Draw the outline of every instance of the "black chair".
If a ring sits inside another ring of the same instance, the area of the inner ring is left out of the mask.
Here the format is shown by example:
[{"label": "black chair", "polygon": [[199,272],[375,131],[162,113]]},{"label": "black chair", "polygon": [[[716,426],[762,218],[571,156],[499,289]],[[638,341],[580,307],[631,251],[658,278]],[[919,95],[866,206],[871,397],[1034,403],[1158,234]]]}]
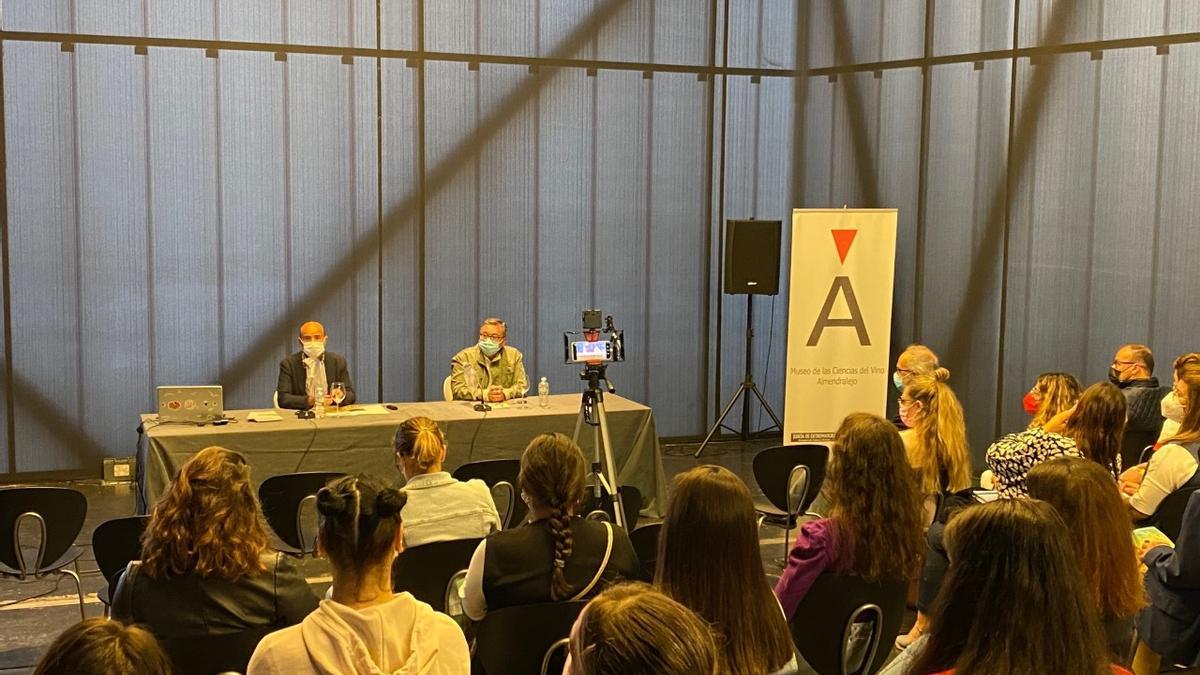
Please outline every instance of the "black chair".
[{"label": "black chair", "polygon": [[345,475],[337,472],[306,472],[278,475],[267,478],[259,487],[258,494],[266,521],[285,546],[281,551],[288,554],[301,556],[315,553],[316,544],[314,535],[311,542],[305,539],[302,515],[306,504],[311,502],[315,507],[315,495],[326,484]]},{"label": "black chair", "polygon": [[494,504],[500,519],[500,529],[505,529],[509,527],[519,499],[515,486],[507,481],[501,481],[490,486],[490,490]]},{"label": "black chair", "polygon": [[[480,479],[490,488],[500,482],[507,482],[515,487],[519,485],[518,477],[520,468],[520,459],[495,459],[470,462],[460,466],[452,472],[452,477],[460,481],[465,481],[473,479]],[[505,527],[514,527],[523,523],[527,515],[527,507],[522,499],[514,499],[513,504],[513,511]]]},{"label": "black chair", "polygon": [[165,652],[172,661],[173,671],[176,675],[213,675],[219,673],[244,673],[255,649],[265,635],[281,628],[277,626],[266,626],[233,633],[197,636],[158,638]]},{"label": "black chair", "polygon": [[1133,467],[1142,461],[1147,447],[1152,447],[1156,442],[1161,429],[1153,430],[1130,431],[1127,429],[1123,437],[1120,453],[1123,468]]},{"label": "black chair", "polygon": [[392,570],[393,588],[396,592],[408,591],[417,599],[429,604],[437,611],[446,612],[445,595],[448,582],[455,573],[468,567],[471,558],[481,539],[473,538],[425,544],[407,549],[395,559]]},{"label": "black chair", "polygon": [[149,521],[150,516],[130,516],[104,521],[97,526],[92,535],[92,546],[98,567],[106,581],[106,586],[98,591],[97,595],[104,606],[106,616],[112,604],[112,598],[119,576],[130,562],[141,558],[141,537]]},{"label": "black chair", "polygon": [[[760,522],[785,529],[784,556],[788,555],[790,532],[796,526],[799,516],[805,512],[816,498],[823,483],[829,452],[827,446],[811,444],[778,446],[764,449],[754,456],[752,466],[755,480],[767,501],[756,500],[755,507],[760,517]],[[797,467],[805,467],[797,472]]]},{"label": "black chair", "polygon": [[652,580],[655,576],[658,553],[658,543],[662,528],[662,522],[656,522],[636,528],[630,534],[630,540],[641,564],[645,580]]},{"label": "black chair", "polygon": [[900,580],[871,583],[854,576],[828,572],[820,575],[801,601],[789,623],[794,644],[811,667],[822,675],[868,675],[881,668],[891,652],[890,641],[899,631],[904,615],[908,580]]},{"label": "black chair", "polygon": [[540,671],[540,675],[559,675],[563,672],[565,665],[566,657],[569,651],[570,638],[564,638],[557,641],[550,646],[544,656]]},{"label": "black chair", "polygon": [[[17,488],[0,488],[0,576],[26,581],[30,578],[39,579],[50,574],[69,576],[74,580],[77,590],[81,618],[85,618],[84,599],[78,569],[78,559],[83,551],[73,543],[82,530],[87,511],[87,498],[77,490],[59,487],[21,487]],[[24,522],[35,522],[39,533],[36,548],[21,540],[21,528]],[[26,555],[34,551],[32,564]]]},{"label": "black chair", "polygon": [[1168,495],[1159,506],[1155,514],[1138,525],[1143,526],[1154,526],[1162,532],[1173,541],[1177,539],[1181,531],[1184,514],[1189,500],[1194,492],[1197,492],[1200,488],[1189,487],[1176,490]]},{"label": "black chair", "polygon": [[[619,488],[627,530],[631,531],[636,528],[642,503],[642,496],[639,489],[631,485],[621,485]],[[603,499],[596,499],[593,487],[589,487],[583,504],[578,513],[586,515],[598,510],[604,511],[608,516],[609,522],[616,522],[612,505],[607,501],[608,491],[602,488]]]},{"label": "black chair", "polygon": [[566,601],[554,603],[542,603],[491,610],[477,626],[472,672],[483,672],[489,675],[527,675],[540,672],[548,652],[558,641],[569,636],[572,625],[586,603],[582,601]]}]

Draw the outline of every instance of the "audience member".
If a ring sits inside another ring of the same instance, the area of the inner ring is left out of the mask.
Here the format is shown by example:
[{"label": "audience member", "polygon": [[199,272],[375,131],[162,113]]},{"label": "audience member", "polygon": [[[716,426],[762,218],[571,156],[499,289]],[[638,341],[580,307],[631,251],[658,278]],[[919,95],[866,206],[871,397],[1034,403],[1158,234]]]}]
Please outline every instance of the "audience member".
[{"label": "audience member", "polygon": [[61,633],[51,644],[33,671],[33,675],[126,675],[130,673],[141,675],[171,675],[171,664],[153,635],[139,627],[126,625],[119,621],[94,618],[79,622]]},{"label": "audience member", "polygon": [[469,672],[469,651],[464,637],[456,622],[405,592],[393,593],[391,568],[397,554],[404,550],[401,514],[406,500],[405,494],[362,475],[339,478],[317,492],[317,508],[320,518],[318,552],[329,559],[333,578],[331,596],[298,625],[270,634],[261,641],[250,662],[247,674],[326,674],[411,673],[455,675]]},{"label": "audience member", "polygon": [[882,671],[885,675],[947,673],[978,675],[1008,675],[1018,673],[1070,673],[1074,675],[1107,675],[1128,672],[1112,664],[1093,602],[1084,584],[1066,526],[1050,505],[1034,499],[1002,500],[965,509],[947,525],[946,537],[951,563],[949,574],[932,610],[929,632]]},{"label": "audience member", "polygon": [[187,461],[155,507],[142,539],[142,560],[131,562],[117,585],[112,611],[114,618],[145,625],[172,651],[171,639],[275,629],[299,622],[318,605],[303,575],[287,555],[270,550],[250,476],[250,469],[241,455],[220,447],[207,447]]},{"label": "audience member", "polygon": [[957,398],[946,382],[949,378],[949,371],[944,368],[937,368],[932,375],[915,377],[905,388],[899,399],[900,414],[906,428],[901,434],[911,464],[918,472],[919,487],[923,494],[958,492],[971,487],[970,454],[962,408]]},{"label": "audience member", "polygon": [[580,614],[571,631],[567,662],[563,671],[564,675],[715,675],[719,673],[746,673],[763,671],[728,671],[720,668],[721,657],[713,636],[705,622],[685,606],[644,583],[624,583],[612,587],[591,600]]},{"label": "audience member", "polygon": [[1176,369],[1177,376],[1173,390],[1184,409],[1184,415],[1177,433],[1152,455],[1149,462],[1126,471],[1121,477],[1121,490],[1127,496],[1132,518],[1138,521],[1154,514],[1163,500],[1172,492],[1184,487],[1200,487],[1200,475],[1197,471],[1200,448],[1200,353],[1183,358]]},{"label": "audience member", "polygon": [[1184,512],[1180,530],[1173,547],[1147,543],[1139,553],[1147,571],[1144,580],[1150,604],[1138,614],[1136,623],[1139,640],[1133,663],[1133,671],[1138,675],[1155,675],[1160,672],[1162,661],[1191,667],[1200,666],[1200,497],[1192,496]]},{"label": "audience member", "polygon": [[518,481],[522,496],[530,508],[530,518],[523,526],[490,534],[477,548],[471,559],[464,587],[463,609],[469,618],[478,621],[491,609],[549,601],[587,599],[608,584],[623,579],[638,579],[643,573],[626,531],[608,523],[577,517],[575,511],[586,495],[586,463],[578,446],[563,434],[543,434],[533,439],[523,453]]},{"label": "audience member", "polygon": [[1173,385],[1171,389],[1162,399],[1160,403],[1160,411],[1163,418],[1163,422],[1160,434],[1155,445],[1155,449],[1160,447],[1178,432],[1184,416],[1184,402],[1176,393],[1180,376],[1180,369],[1189,362],[1200,359],[1200,353],[1193,352],[1177,357],[1173,365]]},{"label": "audience member", "polygon": [[1077,379],[1071,374],[1058,372],[1047,372],[1039,375],[1031,389],[1023,397],[1023,410],[1033,416],[1027,428],[1042,428],[1054,417],[1063,411],[1073,407],[1078,401],[1082,392],[1082,388]]},{"label": "audience member", "polygon": [[[940,365],[937,355],[927,346],[918,344],[911,344],[898,356],[892,376],[892,381],[898,392],[902,393],[904,389],[913,378],[920,376],[932,375]],[[901,430],[905,427],[898,413],[891,421]]]},{"label": "audience member", "polygon": [[488,486],[482,480],[459,481],[443,470],[447,449],[445,437],[435,421],[427,417],[414,417],[402,422],[395,435],[394,445],[398,467],[407,480],[404,490],[408,498],[403,513],[405,547],[410,548],[433,542],[482,537],[501,528],[499,516]]},{"label": "audience member", "polygon": [[1157,437],[1162,425],[1159,404],[1163,395],[1157,378],[1153,376],[1154,358],[1150,348],[1141,344],[1125,344],[1118,349],[1110,366],[1108,378],[1111,383],[1119,388],[1126,398],[1128,410],[1128,431],[1144,434],[1151,438]]},{"label": "audience member", "polygon": [[[789,628],[763,572],[753,500],[745,484],[730,469],[704,464],[677,475],[664,515],[657,562],[656,583],[665,594],[698,613],[722,638],[722,672],[737,673],[796,672],[796,661]],[[897,433],[887,424],[893,436]]]},{"label": "audience member", "polygon": [[1097,463],[1083,458],[1061,457],[1043,463],[1033,468],[1027,476],[1028,493],[1031,498],[1043,500],[1053,506],[1067,526],[1086,587],[1099,613],[1115,662],[1127,666],[1132,642],[1134,616],[1145,604],[1141,576],[1132,539],[1129,534],[1127,513],[1110,474]]},{"label": "audience member", "polygon": [[915,572],[921,556],[922,512],[921,495],[898,434],[893,425],[878,416],[855,412],[844,419],[833,440],[825,482],[830,502],[829,517],[802,524],[775,591],[786,616],[791,616],[818,576],[826,571],[855,575],[870,581],[910,578]]},{"label": "audience member", "polygon": [[1126,402],[1118,389],[1108,382],[1093,384],[1085,390],[1076,405],[1058,413],[1041,427],[1034,427],[999,439],[988,448],[985,458],[993,474],[993,483],[1002,498],[1011,498],[1026,495],[1025,478],[1030,469],[1044,461],[1061,456],[1083,456],[1099,464],[1113,476],[1114,481],[1120,476],[1121,462],[1120,450],[1126,422]]}]

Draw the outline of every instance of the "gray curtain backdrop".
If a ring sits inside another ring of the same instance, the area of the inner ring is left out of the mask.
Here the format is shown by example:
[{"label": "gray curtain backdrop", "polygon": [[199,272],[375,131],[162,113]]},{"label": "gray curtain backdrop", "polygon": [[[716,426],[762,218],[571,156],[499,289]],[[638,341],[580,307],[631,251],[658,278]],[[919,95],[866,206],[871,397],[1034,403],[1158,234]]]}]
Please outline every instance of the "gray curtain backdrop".
[{"label": "gray curtain backdrop", "polygon": [[[555,393],[578,390],[576,370],[561,363],[561,332],[578,328],[580,308],[600,307],[625,329],[629,361],[610,369],[621,394],[653,406],[663,436],[700,436],[742,377],[745,298],[720,295],[721,222],[726,218],[788,219],[792,206],[896,206],[900,212],[893,346],[923,340],[943,354],[964,404],[977,456],[997,433],[1024,426],[1019,399],[1040,370],[1069,370],[1087,382],[1101,379],[1117,344],[1145,340],[1155,349],[1165,380],[1174,355],[1200,347],[1194,299],[1200,141],[1200,3],[1162,0],[1065,1],[1014,0],[883,0],[879,2],[688,0],[261,0],[7,0],[2,23],[6,236],[0,474],[99,470],[100,457],[132,454],[137,413],[152,409],[156,384],[223,384],[228,407],[268,407],[279,359],[295,348],[295,326],[306,317],[325,322],[333,349],[349,357],[361,401],[439,397],[450,354],[470,342],[483,315],[503,315],[534,379],[547,376]],[[755,377],[781,413],[787,291],[755,302]],[[1052,33],[1061,45],[1097,44],[1086,49],[1042,49]],[[1045,94],[1036,95],[1039,68],[1048,75]]]}]

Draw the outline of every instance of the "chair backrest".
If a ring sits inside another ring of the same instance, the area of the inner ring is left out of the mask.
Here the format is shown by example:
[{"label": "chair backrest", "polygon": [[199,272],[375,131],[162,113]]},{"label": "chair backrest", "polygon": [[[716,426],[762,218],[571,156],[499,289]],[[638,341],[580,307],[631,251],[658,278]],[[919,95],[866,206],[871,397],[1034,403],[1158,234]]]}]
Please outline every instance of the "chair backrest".
[{"label": "chair backrest", "polygon": [[475,660],[488,675],[526,675],[539,672],[550,647],[560,640],[569,636],[572,625],[586,603],[582,601],[565,601],[554,603],[542,603],[504,608],[489,612],[477,626]]},{"label": "chair backrest", "polygon": [[767,448],[756,454],[753,460],[753,471],[756,482],[766,498],[777,508],[783,511],[788,511],[788,490],[793,468],[798,465],[805,465],[808,469],[807,491],[798,512],[805,512],[818,494],[823,483],[828,457],[828,448],[822,445],[806,444],[804,445],[790,445]]},{"label": "chair backrest", "polygon": [[646,579],[653,579],[655,574],[658,555],[658,544],[662,529],[662,522],[656,522],[639,527],[630,532],[630,540],[640,562]]},{"label": "chair backrest", "polygon": [[510,525],[511,520],[515,509],[515,504],[517,500],[516,488],[512,484],[507,481],[500,481],[490,487],[492,498],[500,518],[501,525],[501,529],[507,529]]},{"label": "chair backrest", "polygon": [[337,472],[304,472],[278,475],[267,478],[259,487],[258,494],[265,519],[277,536],[288,546],[302,553],[315,551],[315,541],[304,541],[300,517],[304,501],[315,494],[330,481],[343,477],[345,474]]},{"label": "chair backrest", "polygon": [[244,673],[255,649],[264,636],[278,629],[278,626],[266,626],[225,634],[161,638],[160,642],[173,664],[173,672],[177,675],[213,675],[217,673]]},{"label": "chair backrest", "polygon": [[563,672],[570,642],[570,638],[562,638],[551,645],[545,653],[540,671],[540,675],[558,675]]},{"label": "chair backrest", "polygon": [[[642,503],[642,496],[639,489],[631,485],[622,485],[619,489],[627,531],[635,529],[638,521]],[[596,510],[601,510],[607,513],[609,522],[616,522],[612,506],[607,500],[608,491],[602,488],[600,489],[604,499],[597,500],[594,494],[594,488],[589,488],[584,502],[579,512],[587,514]]]},{"label": "chair backrest", "polygon": [[904,615],[908,581],[900,580],[872,583],[855,576],[827,572],[820,575],[801,601],[789,622],[794,644],[806,661],[819,673],[874,673],[890,655],[890,639],[898,633]]},{"label": "chair backrest", "polygon": [[447,376],[444,380],[442,386],[442,391],[444,400],[449,402],[454,400],[453,391],[451,384],[451,377]]},{"label": "chair backrest", "polygon": [[458,571],[468,567],[471,558],[481,539],[473,538],[425,544],[404,550],[394,561],[392,569],[393,589],[398,592],[407,590],[416,598],[431,605],[437,611],[445,611],[445,593],[450,578]]},{"label": "chair backrest", "polygon": [[793,516],[798,516],[809,491],[809,481],[810,471],[809,467],[803,464],[799,464],[791,468],[786,487],[786,500],[787,504],[786,511]]},{"label": "chair backrest", "polygon": [[1152,525],[1157,528],[1173,541],[1177,539],[1181,530],[1185,511],[1192,494],[1200,489],[1195,487],[1186,487],[1174,491],[1165,498],[1147,524]]},{"label": "chair backrest", "polygon": [[[0,564],[29,573],[38,573],[43,566],[55,562],[71,548],[82,529],[87,511],[87,499],[81,492],[70,488],[56,487],[13,487],[0,489]],[[37,546],[37,553],[33,559],[27,559],[21,549],[28,548],[32,542],[19,540],[19,519],[26,513],[38,514],[45,527],[44,532]]]},{"label": "chair backrest", "polygon": [[94,530],[92,536],[92,546],[98,568],[111,587],[117,576],[132,560],[141,559],[141,537],[150,519],[150,516],[131,516],[108,520],[101,523]]},{"label": "chair backrest", "polygon": [[[520,469],[520,459],[494,459],[471,462],[461,465],[452,472],[452,476],[459,481],[465,481],[473,479],[481,480],[490,487],[502,481],[507,482],[519,489],[518,477]],[[523,500],[515,499],[513,512],[506,527],[513,527],[523,523],[527,515],[527,507]]]},{"label": "chair backrest", "polygon": [[1132,430],[1126,429],[1122,442],[1120,453],[1123,467],[1132,467],[1139,463],[1143,452],[1146,447],[1155,444],[1161,429],[1141,430]]}]

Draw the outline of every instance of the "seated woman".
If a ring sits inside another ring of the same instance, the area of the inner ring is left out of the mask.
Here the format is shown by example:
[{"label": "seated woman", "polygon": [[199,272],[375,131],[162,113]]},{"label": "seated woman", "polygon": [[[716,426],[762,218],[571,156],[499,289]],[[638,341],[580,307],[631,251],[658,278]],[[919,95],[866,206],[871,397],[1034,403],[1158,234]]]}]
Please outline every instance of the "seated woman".
[{"label": "seated woman", "polygon": [[333,579],[331,596],[298,625],[267,635],[260,643],[249,664],[247,674],[412,673],[451,675],[469,672],[469,651],[461,630],[453,620],[405,592],[393,593],[390,570],[397,554],[403,550],[402,510],[405,505],[405,494],[361,475],[341,477],[317,493],[317,508],[321,521],[318,537],[318,554],[329,558]]},{"label": "seated woman", "polygon": [[853,413],[845,418],[835,434],[825,480],[830,502],[829,517],[808,522],[802,526],[775,589],[785,615],[790,618],[818,576],[827,571],[855,575],[870,581],[912,578],[919,564],[922,545],[922,499],[898,433],[890,421],[865,413]]},{"label": "seated woman", "polygon": [[49,647],[33,671],[33,675],[112,675],[120,673],[136,673],[140,675],[171,675],[171,665],[154,636],[141,628],[101,618],[92,618],[77,623],[60,634]]},{"label": "seated woman", "polygon": [[755,509],[748,488],[731,470],[704,464],[676,476],[662,522],[655,584],[667,595],[696,612],[722,636],[722,672],[737,673],[795,672],[797,666],[789,628],[763,572]]},{"label": "seated woman", "polygon": [[590,598],[608,584],[619,580],[638,579],[641,575],[640,565],[626,531],[603,522],[580,518],[574,514],[586,493],[586,463],[578,446],[566,436],[557,433],[540,435],[532,440],[523,453],[518,481],[521,493],[530,510],[530,518],[523,526],[490,534],[478,547],[472,557],[464,585],[463,609],[468,618],[479,622],[490,609],[542,602]]},{"label": "seated woman", "polygon": [[1199,457],[1200,449],[1200,354],[1188,354],[1177,363],[1173,392],[1182,406],[1184,414],[1178,430],[1175,435],[1153,453],[1149,462],[1127,470],[1121,477],[1121,489],[1126,498],[1132,519],[1136,521],[1145,519],[1154,514],[1164,499],[1173,492],[1185,487],[1200,487]]},{"label": "seated woman", "polygon": [[1118,388],[1107,381],[1087,387],[1074,407],[1059,412],[1042,427],[1035,427],[1001,438],[989,447],[985,458],[994,475],[995,487],[1003,499],[1027,495],[1025,478],[1028,471],[1041,462],[1060,456],[1086,457],[1099,464],[1112,475],[1115,481],[1120,474],[1120,454],[1126,421],[1126,401]]},{"label": "seated woman", "polygon": [[947,579],[932,609],[928,633],[885,668],[880,675],[950,673],[993,675],[1024,673],[1070,673],[1074,675],[1106,675],[1129,672],[1112,664],[1094,604],[1085,584],[1071,544],[1071,535],[1053,507],[1036,499],[1004,500],[966,508],[947,525],[946,536],[951,562]]},{"label": "seated woman", "polygon": [[1061,412],[1075,406],[1081,396],[1082,388],[1077,379],[1071,374],[1059,372],[1047,372],[1039,375],[1031,389],[1025,395],[1022,402],[1024,411],[1033,416],[1027,428],[1041,428]]},{"label": "seated woman", "polygon": [[1095,462],[1083,458],[1063,457],[1047,461],[1033,468],[1027,476],[1028,493],[1031,498],[1044,500],[1053,506],[1067,526],[1087,591],[1099,613],[1114,662],[1128,666],[1135,614],[1145,605],[1143,587],[1133,542],[1128,530],[1126,510],[1114,485],[1111,474]]},{"label": "seated woman", "polygon": [[220,447],[208,447],[188,460],[155,507],[142,539],[142,560],[131,562],[116,587],[112,612],[115,619],[144,625],[172,651],[171,640],[256,630],[266,632],[297,623],[317,607],[317,600],[299,569],[283,554],[270,550],[250,475],[250,469],[241,455]]},{"label": "seated woman", "polygon": [[427,417],[414,417],[402,422],[395,435],[394,445],[397,465],[407,481],[404,487],[407,499],[403,514],[405,547],[410,548],[428,543],[461,539],[481,538],[502,527],[488,486],[482,480],[458,481],[442,469],[447,453],[445,437],[435,421]]},{"label": "seated woman", "polygon": [[904,389],[899,400],[900,417],[907,428],[900,433],[910,462],[918,473],[918,486],[922,494],[952,493],[971,488],[970,454],[961,404],[946,382],[949,378],[949,370],[937,367],[933,375],[914,377]]},{"label": "seated woman", "polygon": [[720,653],[707,624],[689,609],[645,584],[627,583],[614,586],[590,601],[578,617],[571,631],[568,656],[562,675],[710,675],[761,671],[728,671],[720,668]]}]

